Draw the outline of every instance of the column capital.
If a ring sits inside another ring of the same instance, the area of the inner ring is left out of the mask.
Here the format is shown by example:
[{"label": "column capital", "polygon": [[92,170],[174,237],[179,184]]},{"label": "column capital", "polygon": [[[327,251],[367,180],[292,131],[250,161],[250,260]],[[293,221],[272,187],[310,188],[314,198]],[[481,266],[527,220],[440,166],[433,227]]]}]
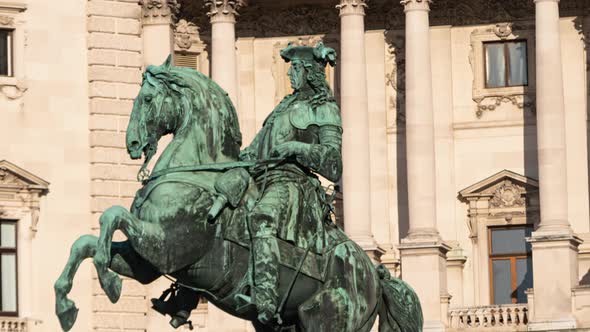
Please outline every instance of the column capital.
[{"label": "column capital", "polygon": [[180,10],[180,5],[177,0],[139,0],[138,4],[142,7],[142,22],[144,25],[151,24],[173,24]]},{"label": "column capital", "polygon": [[205,0],[205,6],[209,9],[206,16],[210,17],[211,23],[222,22],[228,22],[235,23],[235,18],[239,15],[237,10],[247,5],[247,0]]},{"label": "column capital", "polygon": [[547,2],[554,2],[558,3],[561,1],[559,0],[533,0],[534,3]]},{"label": "column capital", "polygon": [[369,0],[339,0],[340,4],[336,5],[336,7],[340,12],[340,16],[349,15],[365,15],[365,9]]},{"label": "column capital", "polygon": [[407,11],[420,10],[425,11],[429,11],[430,9],[430,4],[434,1],[430,0],[400,0],[400,4],[404,6],[406,12]]}]

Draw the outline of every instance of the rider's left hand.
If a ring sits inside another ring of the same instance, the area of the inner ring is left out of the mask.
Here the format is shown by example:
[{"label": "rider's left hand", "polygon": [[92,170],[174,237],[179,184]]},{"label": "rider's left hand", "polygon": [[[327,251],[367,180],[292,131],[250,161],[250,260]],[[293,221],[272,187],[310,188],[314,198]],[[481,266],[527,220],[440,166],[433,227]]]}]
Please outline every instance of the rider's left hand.
[{"label": "rider's left hand", "polygon": [[271,153],[271,157],[278,158],[285,158],[293,156],[303,155],[307,149],[307,144],[300,142],[287,142],[277,146],[272,149]]}]

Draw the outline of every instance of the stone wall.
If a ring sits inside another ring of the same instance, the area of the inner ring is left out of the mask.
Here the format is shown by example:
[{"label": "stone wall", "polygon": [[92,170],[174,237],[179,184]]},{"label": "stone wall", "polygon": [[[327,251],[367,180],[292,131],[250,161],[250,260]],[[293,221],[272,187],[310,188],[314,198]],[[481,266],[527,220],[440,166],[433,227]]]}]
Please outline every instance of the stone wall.
[{"label": "stone wall", "polygon": [[[135,0],[106,1],[92,0],[87,3],[88,53],[88,82],[90,110],[89,126],[90,132],[91,224],[94,232],[98,233],[98,218],[103,211],[113,205],[129,207],[139,185],[136,179],[139,164],[128,157],[125,147],[125,132],[134,99],[139,90],[142,70],[142,41],[141,37],[140,8]],[[112,304],[101,289],[94,273],[93,288],[93,328],[99,332],[124,331],[144,331],[147,324],[146,317],[148,309],[146,288],[133,280],[124,280],[122,297],[117,304]]]}]

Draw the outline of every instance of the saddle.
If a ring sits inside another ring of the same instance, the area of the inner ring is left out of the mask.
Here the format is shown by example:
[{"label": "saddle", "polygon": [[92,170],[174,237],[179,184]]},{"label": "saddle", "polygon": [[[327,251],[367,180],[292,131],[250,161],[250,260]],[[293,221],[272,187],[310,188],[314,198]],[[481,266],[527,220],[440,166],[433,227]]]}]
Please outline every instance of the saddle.
[{"label": "saddle", "polygon": [[[247,219],[248,211],[255,203],[255,199],[258,193],[249,197],[247,195],[248,190],[256,186],[249,174],[243,168],[229,170],[215,181],[215,189],[219,195],[209,212],[208,219],[213,222],[221,210],[222,206],[229,205],[234,208],[233,214],[229,218],[225,218],[222,232],[224,239],[235,243],[246,248],[250,248],[251,243]],[[323,223],[323,231],[313,236],[322,237],[323,247],[322,252],[299,246],[278,236],[276,236],[279,250],[279,264],[317,280],[323,282],[329,261],[327,254],[337,245],[348,240],[347,236],[333,224],[322,221],[317,221]]]}]

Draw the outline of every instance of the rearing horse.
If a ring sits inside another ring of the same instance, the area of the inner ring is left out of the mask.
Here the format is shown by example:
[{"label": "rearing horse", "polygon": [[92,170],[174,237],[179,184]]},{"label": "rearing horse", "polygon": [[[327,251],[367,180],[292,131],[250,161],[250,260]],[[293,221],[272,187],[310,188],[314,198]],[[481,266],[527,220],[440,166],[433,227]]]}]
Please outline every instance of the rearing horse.
[{"label": "rearing horse", "polygon": [[[153,174],[137,193],[130,211],[120,206],[109,207],[100,217],[100,236],[84,235],[73,244],[68,262],[55,284],[56,312],[63,330],[68,332],[74,325],[78,310],[68,297],[76,271],[84,259],[93,258],[101,286],[112,303],[116,303],[120,297],[122,284],[119,274],[147,284],[164,275],[171,275],[184,287],[189,287],[229,314],[252,321],[257,331],[270,331],[369,332],[379,314],[380,332],[407,331],[421,331],[423,319],[419,301],[413,290],[401,280],[391,277],[383,265],[375,268],[368,256],[337,227],[326,225],[326,251],[321,255],[314,255],[287,243],[281,243],[281,250],[288,253],[281,261],[279,294],[283,300],[281,308],[282,324],[270,326],[258,324],[256,309],[252,307],[239,311],[240,303],[236,295],[246,293],[251,283],[250,245],[246,216],[260,194],[251,179],[237,200],[218,207],[215,214],[211,215],[220,197],[219,180],[244,166],[237,162],[241,144],[241,136],[235,110],[227,94],[209,78],[193,70],[172,66],[169,58],[163,65],[147,67],[139,94],[135,100],[127,131],[127,149],[132,159],[146,158],[142,170],[156,152],[158,140],[164,135],[173,133],[174,137],[157,162]],[[119,229],[128,237],[126,242],[113,242],[113,233]]]}]

